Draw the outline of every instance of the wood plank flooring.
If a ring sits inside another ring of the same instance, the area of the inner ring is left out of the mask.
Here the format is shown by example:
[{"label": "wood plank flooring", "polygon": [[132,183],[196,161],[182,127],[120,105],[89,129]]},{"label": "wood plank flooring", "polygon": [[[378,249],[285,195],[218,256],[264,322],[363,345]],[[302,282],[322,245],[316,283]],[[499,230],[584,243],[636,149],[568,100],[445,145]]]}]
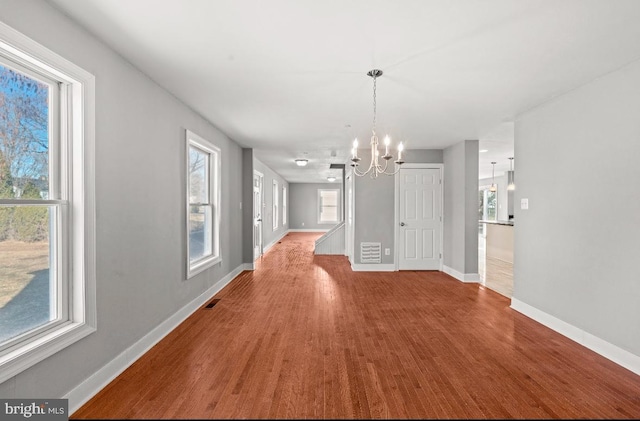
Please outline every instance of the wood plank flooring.
[{"label": "wood plank flooring", "polygon": [[245,418],[313,418],[317,419],[446,418],[640,418],[640,377],[509,308],[509,299],[479,285],[462,283],[440,272],[352,272],[344,256],[313,256],[313,242],[318,234],[290,233],[263,257],[254,272],[243,272],[215,297],[221,300],[211,309],[201,308],[73,415],[72,419]]}]

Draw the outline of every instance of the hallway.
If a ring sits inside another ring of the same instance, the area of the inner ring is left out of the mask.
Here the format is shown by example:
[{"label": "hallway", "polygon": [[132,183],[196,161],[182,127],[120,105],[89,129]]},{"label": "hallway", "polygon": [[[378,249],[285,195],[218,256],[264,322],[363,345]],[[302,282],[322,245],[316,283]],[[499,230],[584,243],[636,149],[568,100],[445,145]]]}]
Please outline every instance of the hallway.
[{"label": "hallway", "polygon": [[313,243],[319,233],[289,233],[257,262],[256,271],[245,271],[214,297],[219,300],[213,308],[201,308],[81,408],[71,418],[317,418],[640,418],[640,377],[509,308],[509,299],[493,291],[459,281],[437,271],[352,272],[345,256],[313,256]]}]

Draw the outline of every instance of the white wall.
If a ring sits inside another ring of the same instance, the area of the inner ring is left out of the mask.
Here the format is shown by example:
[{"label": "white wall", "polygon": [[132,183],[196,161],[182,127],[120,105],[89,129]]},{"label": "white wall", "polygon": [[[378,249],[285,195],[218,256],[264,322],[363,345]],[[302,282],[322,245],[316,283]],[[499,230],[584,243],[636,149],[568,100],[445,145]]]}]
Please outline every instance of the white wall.
[{"label": "white wall", "polygon": [[[78,385],[188,303],[242,264],[242,229],[240,212],[242,167],[241,148],[218,130],[99,41],[43,1],[0,0],[0,20],[95,75],[96,89],[96,153],[95,172],[96,176],[97,332],[43,361],[0,385],[0,398],[60,397]],[[222,174],[221,245],[222,263],[186,281],[185,222],[185,132],[187,128],[209,140],[222,150]]]},{"label": "white wall", "polygon": [[[606,75],[519,117],[515,127],[515,159],[518,164],[516,185],[514,287],[513,297],[519,301],[636,356],[640,356],[640,281],[638,275],[638,261],[640,254],[640,133],[640,62],[636,62],[622,69]],[[520,198],[529,198],[529,210],[520,210]],[[640,362],[635,371],[640,371]]]}]

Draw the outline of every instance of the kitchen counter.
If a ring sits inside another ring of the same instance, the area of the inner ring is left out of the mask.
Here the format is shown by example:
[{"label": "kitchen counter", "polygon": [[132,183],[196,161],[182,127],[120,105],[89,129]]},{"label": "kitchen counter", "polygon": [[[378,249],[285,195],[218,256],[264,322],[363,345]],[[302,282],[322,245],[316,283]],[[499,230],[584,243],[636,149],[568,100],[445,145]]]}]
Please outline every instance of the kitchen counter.
[{"label": "kitchen counter", "polygon": [[485,221],[481,220],[480,223],[486,223],[486,258],[495,258],[506,262],[513,263],[513,243],[514,239],[513,232],[513,221]]},{"label": "kitchen counter", "polygon": [[487,220],[479,220],[480,223],[492,224],[499,225],[507,225],[512,226],[514,225],[514,221],[512,220]]}]

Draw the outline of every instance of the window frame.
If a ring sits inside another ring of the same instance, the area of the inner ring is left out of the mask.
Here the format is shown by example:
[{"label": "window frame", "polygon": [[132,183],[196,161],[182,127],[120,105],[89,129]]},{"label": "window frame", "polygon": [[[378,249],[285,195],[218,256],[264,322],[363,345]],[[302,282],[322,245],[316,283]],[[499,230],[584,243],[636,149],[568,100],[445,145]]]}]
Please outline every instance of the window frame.
[{"label": "window frame", "polygon": [[[50,130],[60,135],[49,140],[50,155],[49,172],[51,186],[48,199],[0,199],[0,204],[12,206],[47,206],[56,208],[50,241],[56,250],[55,256],[50,256],[50,270],[57,274],[58,303],[58,320],[34,329],[6,342],[0,352],[0,383],[10,378],[96,331],[95,197],[95,77],[91,74],[0,21],[0,56],[8,65],[21,71],[25,68],[29,77],[52,79],[60,88],[50,91],[50,100],[58,104],[50,110]],[[59,97],[54,96],[53,91],[59,91]]]},{"label": "window frame", "polygon": [[[186,166],[185,177],[186,195],[185,222],[186,244],[186,278],[189,279],[222,261],[220,246],[220,215],[221,193],[221,150],[212,143],[190,130],[185,129],[185,160]],[[206,234],[211,244],[211,253],[191,262],[190,254],[190,206],[209,206],[211,210],[211,221],[209,225],[210,230]],[[207,203],[191,203],[191,192],[189,164],[190,166],[190,150],[192,146],[207,155],[208,189],[207,193],[208,199]]]},{"label": "window frame", "polygon": [[[341,208],[341,200],[340,189],[317,189],[317,224],[336,224],[340,222]],[[336,221],[323,221],[321,218],[323,205],[322,204],[322,192],[336,192]]]},{"label": "window frame", "polygon": [[283,227],[285,227],[287,223],[287,187],[283,185],[282,192],[282,219]]},{"label": "window frame", "polygon": [[279,228],[279,208],[278,204],[279,200],[279,185],[278,181],[274,179],[272,186],[272,226],[273,232]]}]

